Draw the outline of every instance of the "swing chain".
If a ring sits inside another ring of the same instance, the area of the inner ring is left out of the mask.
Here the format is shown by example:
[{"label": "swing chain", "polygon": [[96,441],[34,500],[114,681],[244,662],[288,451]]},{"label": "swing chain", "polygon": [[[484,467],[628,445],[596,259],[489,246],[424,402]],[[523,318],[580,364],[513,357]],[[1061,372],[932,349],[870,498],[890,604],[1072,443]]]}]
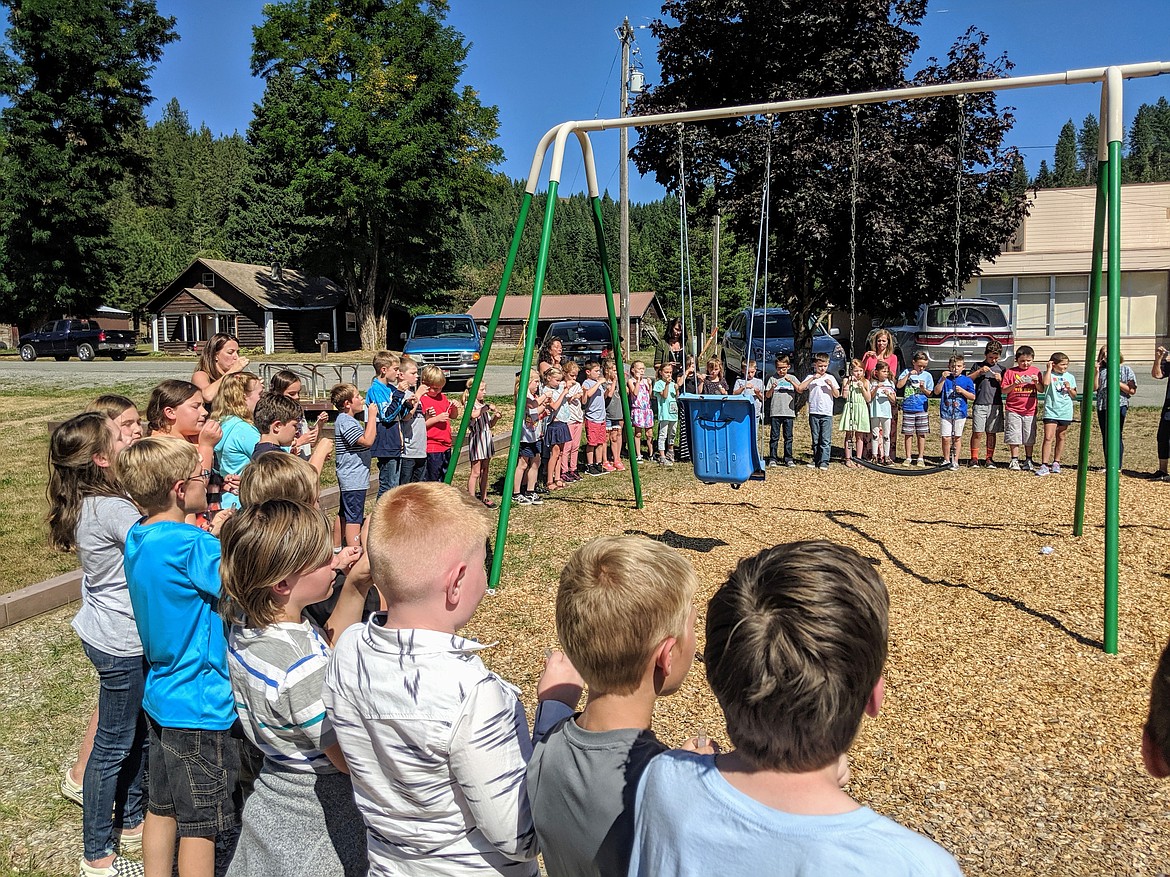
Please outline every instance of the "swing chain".
[{"label": "swing chain", "polygon": [[857,236],[856,221],[860,156],[859,105],[851,105],[852,121],[852,146],[853,150],[851,174],[850,231],[850,326],[849,343],[852,351],[855,340],[856,294],[856,240]]},{"label": "swing chain", "polygon": [[[965,114],[966,94],[957,95],[958,113],[955,194],[955,234],[954,281],[951,322],[956,330],[958,317],[957,310],[960,290],[961,234],[962,212],[962,186],[965,161]],[[958,348],[958,337],[956,332],[952,330],[953,346],[956,353]]]}]

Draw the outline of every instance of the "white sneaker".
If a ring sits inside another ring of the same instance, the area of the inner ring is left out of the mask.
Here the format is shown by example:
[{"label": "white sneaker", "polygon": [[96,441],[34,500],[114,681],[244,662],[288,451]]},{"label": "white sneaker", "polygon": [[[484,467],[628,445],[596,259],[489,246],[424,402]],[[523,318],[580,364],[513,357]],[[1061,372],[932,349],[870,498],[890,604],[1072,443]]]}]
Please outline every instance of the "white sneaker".
[{"label": "white sneaker", "polygon": [[1061,471],[1061,466],[1059,462],[1054,462],[1051,466],[1050,470],[1052,474],[1059,474]]},{"label": "white sneaker", "polygon": [[958,460],[952,460],[950,464],[950,469],[953,471],[958,471],[960,469]]},{"label": "white sneaker", "polygon": [[113,862],[107,866],[99,868],[91,866],[83,859],[79,862],[79,877],[144,877],[145,871],[143,863],[123,858],[115,855]]},{"label": "white sneaker", "polygon": [[60,791],[63,797],[79,806],[83,806],[83,784],[73,781],[69,767],[67,768],[63,776],[60,786]]},{"label": "white sneaker", "polygon": [[1009,470],[1014,471],[1021,471],[1021,466],[1018,458],[1012,458],[1008,466]]},{"label": "white sneaker", "polygon": [[1035,475],[1040,476],[1046,476],[1050,474],[1050,468],[1046,465],[1042,464],[1034,470]]}]

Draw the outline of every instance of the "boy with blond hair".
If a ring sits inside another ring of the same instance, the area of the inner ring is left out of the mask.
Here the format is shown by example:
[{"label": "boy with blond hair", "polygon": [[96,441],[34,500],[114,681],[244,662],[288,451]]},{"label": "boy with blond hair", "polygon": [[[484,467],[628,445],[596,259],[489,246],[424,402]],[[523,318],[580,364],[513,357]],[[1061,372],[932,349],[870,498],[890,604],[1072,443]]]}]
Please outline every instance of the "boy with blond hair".
[{"label": "boy with blond hair", "polygon": [[547,736],[537,740],[528,769],[528,792],[545,866],[550,877],[627,873],[633,827],[632,793],[649,760],[668,748],[655,737],[651,724],[656,697],[675,693],[687,674],[694,657],[697,577],[688,559],[668,546],[643,537],[609,536],[592,539],[574,553],[562,571],[556,603],[557,632],[566,654],[590,688],[585,710],[558,723]]},{"label": "boy with blond hair", "polygon": [[125,544],[125,574],[131,602],[148,667],[142,705],[148,717],[148,809],[142,838],[145,873],[154,877],[172,874],[177,836],[180,877],[211,877],[215,869],[215,837],[239,824],[239,751],[230,731],[235,719],[235,701],[228,678],[227,647],[223,624],[216,613],[220,592],[220,542],[214,535],[184,521],[186,516],[206,511],[208,476],[195,445],[162,437],[148,437],[123,450],[116,460],[117,478],[146,517],[129,529]]},{"label": "boy with blond hair", "polygon": [[376,352],[372,361],[375,376],[366,394],[366,401],[379,405],[375,440],[371,448],[371,456],[378,461],[379,482],[378,497],[399,484],[403,451],[402,432],[400,424],[404,394],[397,388],[400,366],[400,357],[387,349]]},{"label": "boy with blond hair", "polygon": [[940,846],[855,802],[840,786],[840,766],[857,734],[863,715],[877,716],[884,696],[883,668],[888,648],[888,593],[874,565],[853,549],[824,540],[777,545],[741,562],[708,605],[704,660],[710,685],[724,713],[734,751],[715,757],[675,751],[656,757],[645,770],[637,792],[635,834],[629,875],[706,875],[722,873],[734,862],[770,875],[839,874],[959,875],[957,862]]},{"label": "boy with blond hair", "polygon": [[[371,875],[536,875],[536,840],[529,809],[525,773],[532,743],[518,690],[486,668],[477,653],[487,647],[457,634],[470,620],[487,590],[487,540],[492,528],[483,506],[453,485],[432,482],[401,485],[381,498],[371,516],[368,551],[373,578],[388,608],[342,633],[326,675],[324,700],[353,779],[355,798],[366,824]],[[561,694],[575,706],[581,688],[552,662],[538,686],[538,700]],[[570,706],[545,711],[551,723],[570,712]]]}]

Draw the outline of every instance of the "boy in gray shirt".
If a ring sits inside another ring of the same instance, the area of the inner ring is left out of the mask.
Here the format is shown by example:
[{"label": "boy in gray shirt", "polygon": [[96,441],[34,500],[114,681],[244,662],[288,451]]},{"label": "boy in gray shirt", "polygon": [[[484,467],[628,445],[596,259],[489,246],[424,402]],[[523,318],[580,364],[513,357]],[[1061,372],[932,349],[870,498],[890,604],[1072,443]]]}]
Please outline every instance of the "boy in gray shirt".
[{"label": "boy in gray shirt", "polygon": [[[764,395],[767,400],[770,430],[769,440],[770,446],[767,465],[794,467],[795,463],[793,456],[793,427],[796,415],[796,391],[792,382],[788,377],[790,362],[788,355],[781,354],[776,357],[776,374],[769,378]],[[782,431],[784,441],[784,454],[782,461],[778,454],[779,437]]]},{"label": "boy in gray shirt", "polygon": [[[625,875],[628,869],[634,820],[633,801],[641,774],[652,758],[667,749],[650,730],[655,698],[678,690],[694,658],[697,577],[689,561],[670,547],[643,537],[609,536],[594,539],[577,550],[562,571],[556,605],[557,632],[566,654],[589,687],[585,710],[560,722],[546,735],[536,739],[527,777],[531,813],[549,877],[576,877],[580,875]],[[691,740],[686,748],[696,752],[701,741]]]}]

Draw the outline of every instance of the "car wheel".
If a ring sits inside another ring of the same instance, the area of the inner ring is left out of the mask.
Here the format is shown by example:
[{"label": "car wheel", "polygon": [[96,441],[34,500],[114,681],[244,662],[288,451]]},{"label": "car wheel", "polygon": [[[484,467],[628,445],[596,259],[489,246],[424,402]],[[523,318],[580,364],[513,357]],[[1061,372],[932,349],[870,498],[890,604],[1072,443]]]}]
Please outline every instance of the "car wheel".
[{"label": "car wheel", "polygon": [[112,353],[111,358],[115,361],[122,361],[126,359],[126,353]]},{"label": "car wheel", "polygon": [[20,347],[20,354],[22,361],[31,362],[37,360],[37,353],[32,344],[25,344]]},{"label": "car wheel", "polygon": [[94,348],[90,344],[84,343],[78,346],[77,353],[78,358],[82,361],[88,362],[93,360],[95,356]]}]

